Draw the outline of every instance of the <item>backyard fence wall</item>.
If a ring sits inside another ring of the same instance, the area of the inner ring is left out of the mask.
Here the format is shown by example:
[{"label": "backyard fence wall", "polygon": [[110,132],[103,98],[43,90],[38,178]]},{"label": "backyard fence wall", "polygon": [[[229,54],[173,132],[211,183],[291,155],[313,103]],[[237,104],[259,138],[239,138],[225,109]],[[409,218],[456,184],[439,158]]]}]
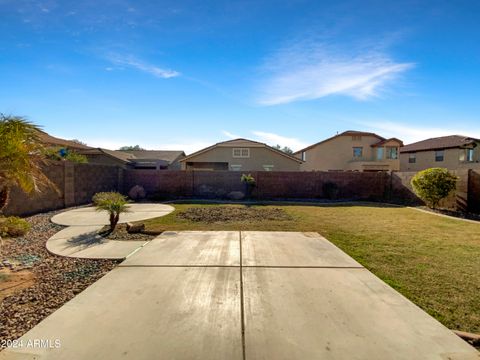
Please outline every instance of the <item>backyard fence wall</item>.
[{"label": "backyard fence wall", "polygon": [[[368,173],[352,172],[348,173],[332,172],[250,172],[257,182],[252,195],[255,199],[315,199],[328,197],[324,188],[326,183],[333,183],[336,187],[335,198],[346,199],[380,200],[384,198],[389,175],[385,173]],[[241,173],[229,171],[173,171],[151,170],[125,170],[125,191],[136,185],[142,185],[148,194],[161,198],[195,197],[202,198],[229,198],[230,194],[237,192],[245,192],[245,185],[240,182]]]},{"label": "backyard fence wall", "polygon": [[[154,199],[201,198],[214,199],[224,199],[233,198],[240,193],[245,193],[245,186],[240,181],[241,173],[229,171],[181,171],[122,169],[116,166],[89,164],[74,164],[65,162],[51,164],[46,170],[46,174],[57,186],[58,192],[51,189],[44,189],[41,193],[29,196],[17,189],[13,189],[10,203],[4,213],[14,215],[25,215],[89,203],[96,192],[105,191],[119,191],[126,194],[136,184],[144,187],[148,195]],[[327,198],[339,200],[365,200],[391,202],[410,205],[422,204],[411,188],[410,181],[416,172],[251,172],[252,176],[256,179],[256,185],[251,196],[256,199],[323,199]],[[480,212],[480,170],[459,170],[455,172],[459,179],[456,192],[442,202],[441,207],[453,209]]]},{"label": "backyard fence wall", "polygon": [[29,195],[16,188],[12,189],[11,198],[9,204],[4,212],[8,215],[26,215],[78,205],[89,203],[92,197],[96,192],[103,191],[117,191],[123,189],[123,170],[115,166],[88,164],[75,164],[68,162],[52,162],[44,170],[48,178],[56,185],[56,189],[49,187],[41,189],[41,192]]}]

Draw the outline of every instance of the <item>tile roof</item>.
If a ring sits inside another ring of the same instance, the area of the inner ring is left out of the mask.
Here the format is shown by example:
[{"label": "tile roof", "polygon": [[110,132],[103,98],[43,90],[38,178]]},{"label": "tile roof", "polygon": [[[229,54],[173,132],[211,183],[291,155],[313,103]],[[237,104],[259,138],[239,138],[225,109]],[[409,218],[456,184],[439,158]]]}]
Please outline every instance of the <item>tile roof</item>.
[{"label": "tile roof", "polygon": [[480,141],[479,139],[468,137],[461,135],[451,135],[448,136],[432,138],[409,144],[401,148],[400,151],[404,153],[408,152],[425,151],[439,149],[455,148],[473,144]]},{"label": "tile roof", "polygon": [[128,151],[112,150],[101,148],[98,148],[80,152],[85,155],[94,154],[105,154],[127,163],[129,162],[136,163],[134,162],[157,161],[162,161],[168,164],[172,163],[185,155],[184,151],[158,150],[148,150]]},{"label": "tile roof", "polygon": [[337,134],[331,137],[321,141],[313,144],[303,149],[294,152],[294,154],[298,154],[304,151],[308,150],[326,142],[337,138],[343,136],[370,136],[375,137],[379,139],[379,141],[382,141],[387,140],[377,134],[370,132],[358,131],[352,130],[348,130],[338,134]]},{"label": "tile roof", "polygon": [[81,144],[74,141],[62,139],[60,138],[54,137],[45,132],[41,131],[39,131],[39,137],[42,142],[47,145],[54,146],[58,146],[65,147],[76,150],[82,150],[93,149],[93,148],[86,145]]},{"label": "tile roof", "polygon": [[180,160],[182,162],[208,151],[217,147],[264,147],[283,156],[284,156],[299,163],[303,163],[302,160],[290,154],[288,154],[282,151],[272,147],[264,143],[242,138],[237,138],[239,139],[235,139],[217,143],[213,145],[206,148],[202,149],[187,156]]}]

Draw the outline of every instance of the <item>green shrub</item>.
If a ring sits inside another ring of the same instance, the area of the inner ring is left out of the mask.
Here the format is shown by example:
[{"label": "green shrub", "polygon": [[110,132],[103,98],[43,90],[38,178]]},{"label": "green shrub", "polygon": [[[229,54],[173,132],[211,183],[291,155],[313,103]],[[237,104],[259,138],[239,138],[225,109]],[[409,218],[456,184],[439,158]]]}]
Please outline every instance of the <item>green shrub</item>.
[{"label": "green shrub", "polygon": [[92,199],[93,202],[96,207],[97,211],[107,211],[109,214],[110,227],[110,231],[113,231],[118,223],[120,214],[123,213],[128,212],[127,205],[127,198],[121,194],[117,192],[101,192],[94,195]]},{"label": "green shrub", "polygon": [[47,158],[51,160],[57,161],[66,160],[76,163],[88,163],[88,158],[84,155],[78,153],[73,150],[67,149],[60,147],[51,147],[46,149],[45,149],[44,153]]},{"label": "green shrub", "polygon": [[65,156],[64,159],[75,163],[88,163],[88,158],[84,155],[71,150],[69,150]]},{"label": "green shrub", "polygon": [[0,236],[9,237],[18,237],[24,235],[30,230],[31,226],[28,222],[23,219],[19,218],[20,217],[10,216],[12,217],[0,218]]},{"label": "green shrub", "polygon": [[416,195],[426,203],[430,207],[434,209],[437,207],[439,202],[450,194],[456,187],[457,177],[447,171],[449,170],[442,168],[431,168],[419,172],[411,179],[411,184]]},{"label": "green shrub", "polygon": [[245,175],[247,174],[242,174],[241,178],[241,182],[242,182],[248,185],[253,186],[256,184],[256,180],[254,178],[251,174]]}]

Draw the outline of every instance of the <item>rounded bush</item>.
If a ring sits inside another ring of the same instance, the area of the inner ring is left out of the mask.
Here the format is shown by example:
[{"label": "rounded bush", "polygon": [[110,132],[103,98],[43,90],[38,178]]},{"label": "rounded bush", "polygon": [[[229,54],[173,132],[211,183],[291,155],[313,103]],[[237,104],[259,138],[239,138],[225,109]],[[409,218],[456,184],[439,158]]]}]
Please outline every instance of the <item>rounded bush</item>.
[{"label": "rounded bush", "polygon": [[141,186],[140,185],[136,185],[132,187],[128,193],[128,196],[133,200],[140,200],[145,198],[146,197],[146,193],[145,189]]},{"label": "rounded bush", "polygon": [[444,168],[431,168],[419,172],[411,179],[411,184],[416,195],[426,203],[429,207],[436,208],[439,202],[450,194],[456,187],[457,177]]},{"label": "rounded bush", "polygon": [[30,230],[31,226],[28,222],[21,218],[14,216],[10,216],[12,217],[0,218],[0,236],[18,237],[26,234]]}]

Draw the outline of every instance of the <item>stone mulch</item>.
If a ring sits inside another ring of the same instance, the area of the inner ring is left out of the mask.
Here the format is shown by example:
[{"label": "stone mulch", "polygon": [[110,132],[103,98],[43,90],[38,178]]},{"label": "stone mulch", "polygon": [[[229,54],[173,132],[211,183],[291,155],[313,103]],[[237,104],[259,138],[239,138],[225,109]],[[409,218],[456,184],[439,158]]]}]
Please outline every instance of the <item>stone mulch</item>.
[{"label": "stone mulch", "polygon": [[176,215],[177,218],[196,222],[214,223],[216,222],[251,221],[286,221],[294,219],[282,209],[278,208],[239,207],[234,207],[220,206],[218,207],[195,207],[189,208],[181,212]]},{"label": "stone mulch", "polygon": [[32,285],[26,288],[18,287],[18,291],[12,291],[10,286],[8,295],[0,298],[0,340],[12,340],[18,338],[46,317],[115,267],[119,261],[111,260],[98,260],[67,258],[50,254],[45,247],[46,240],[64,227],[50,223],[50,218],[59,211],[35,215],[25,219],[33,225],[27,236],[11,239],[4,239],[4,245],[1,250],[0,259],[0,268],[10,273],[20,272],[24,273],[31,272],[34,280]]},{"label": "stone mulch", "polygon": [[160,234],[156,234],[146,233],[141,232],[137,233],[131,233],[127,232],[126,224],[122,224],[118,224],[113,232],[110,232],[109,226],[106,226],[99,231],[99,234],[103,236],[106,239],[110,240],[125,241],[125,240],[132,241],[148,241],[152,240]]}]

